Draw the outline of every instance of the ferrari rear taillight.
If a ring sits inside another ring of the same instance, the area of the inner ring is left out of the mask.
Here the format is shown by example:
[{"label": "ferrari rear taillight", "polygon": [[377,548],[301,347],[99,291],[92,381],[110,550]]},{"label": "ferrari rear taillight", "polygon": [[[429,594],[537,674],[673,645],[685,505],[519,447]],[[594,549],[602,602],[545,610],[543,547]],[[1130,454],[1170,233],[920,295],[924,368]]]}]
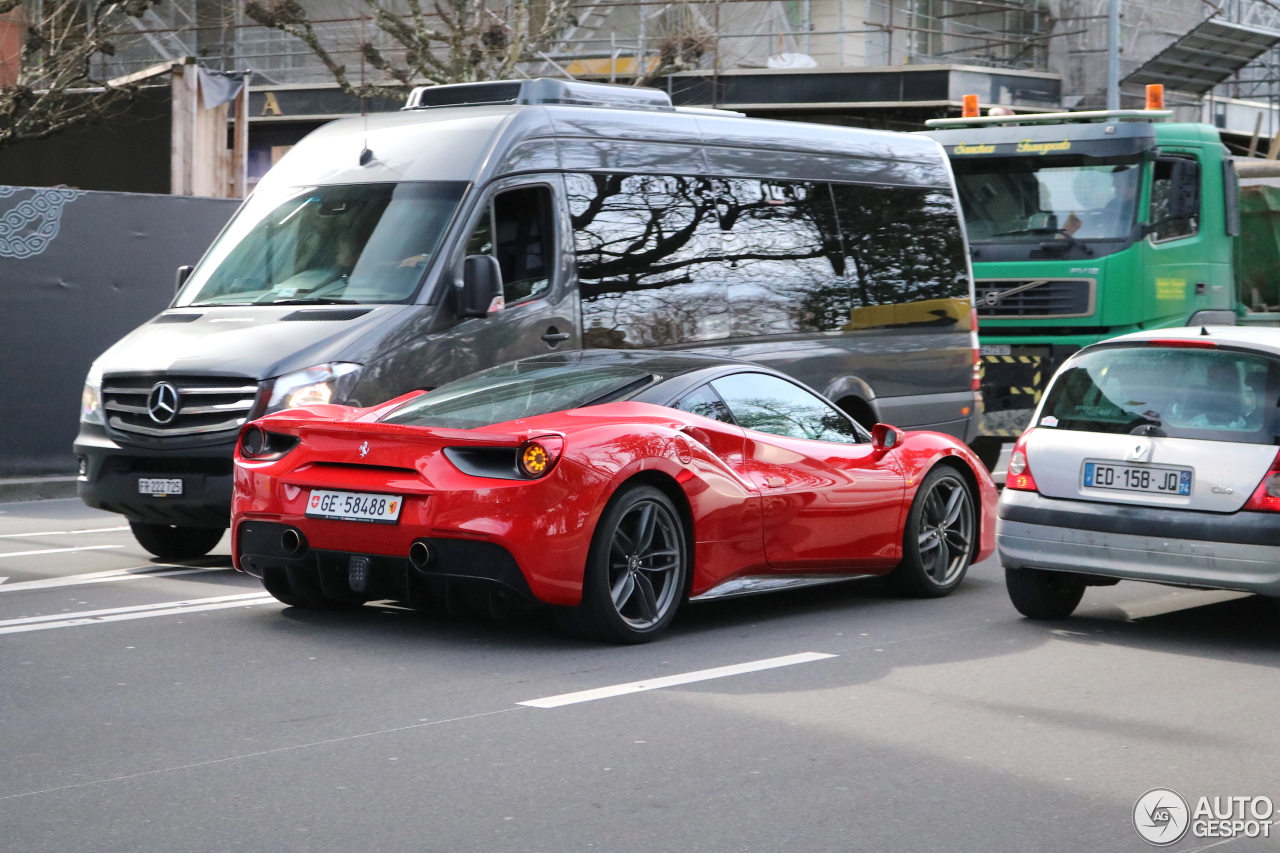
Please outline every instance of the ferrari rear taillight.
[{"label": "ferrari rear taillight", "polygon": [[518,467],[522,475],[531,479],[541,478],[553,469],[563,450],[563,438],[556,436],[541,436],[525,442],[519,449],[517,456]]},{"label": "ferrari rear taillight", "polygon": [[1032,431],[1028,430],[1015,443],[1008,465],[1005,487],[1010,489],[1028,491],[1037,491],[1037,486],[1026,455],[1025,442]]},{"label": "ferrari rear taillight", "polygon": [[1243,507],[1243,510],[1280,512],[1280,451],[1268,471]]}]

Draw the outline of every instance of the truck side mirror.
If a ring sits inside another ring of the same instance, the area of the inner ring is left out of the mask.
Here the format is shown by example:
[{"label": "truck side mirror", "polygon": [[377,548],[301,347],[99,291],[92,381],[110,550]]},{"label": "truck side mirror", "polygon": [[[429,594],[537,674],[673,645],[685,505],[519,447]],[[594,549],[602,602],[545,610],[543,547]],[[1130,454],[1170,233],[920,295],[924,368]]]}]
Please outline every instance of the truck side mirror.
[{"label": "truck side mirror", "polygon": [[182,265],[177,268],[175,280],[175,292],[180,291],[185,283],[189,278],[194,269],[193,265]]},{"label": "truck side mirror", "polygon": [[497,259],[490,255],[470,255],[464,259],[462,285],[459,291],[458,314],[464,318],[479,317],[486,317],[501,311],[504,306],[503,284],[501,268]]}]

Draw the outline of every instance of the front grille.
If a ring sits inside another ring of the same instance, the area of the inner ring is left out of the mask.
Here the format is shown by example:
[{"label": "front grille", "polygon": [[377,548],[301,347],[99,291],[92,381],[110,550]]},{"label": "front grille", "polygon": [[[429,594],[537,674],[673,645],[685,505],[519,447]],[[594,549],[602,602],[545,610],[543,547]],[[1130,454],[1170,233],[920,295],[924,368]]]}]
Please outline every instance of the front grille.
[{"label": "front grille", "polygon": [[[113,375],[103,379],[102,398],[108,426],[119,432],[150,437],[180,437],[236,430],[246,421],[255,404],[259,388],[255,380],[243,377],[226,377],[163,375]],[[167,422],[163,422],[168,413],[162,410],[160,422],[151,416],[148,406],[153,390],[161,382],[168,383],[177,392],[176,411]]]},{"label": "front grille", "polygon": [[976,282],[977,310],[980,317],[1085,317],[1094,314],[1095,282],[1091,279],[1023,279],[1019,280],[984,280]]}]

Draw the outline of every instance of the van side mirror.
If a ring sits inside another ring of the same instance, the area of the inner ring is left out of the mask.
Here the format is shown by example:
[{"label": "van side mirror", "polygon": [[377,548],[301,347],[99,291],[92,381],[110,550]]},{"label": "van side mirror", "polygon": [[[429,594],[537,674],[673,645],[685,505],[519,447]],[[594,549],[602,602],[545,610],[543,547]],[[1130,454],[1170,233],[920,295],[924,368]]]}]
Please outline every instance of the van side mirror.
[{"label": "van side mirror", "polygon": [[194,269],[193,265],[182,265],[177,268],[175,279],[175,292],[180,291],[185,283],[189,278]]},{"label": "van side mirror", "polygon": [[876,423],[872,430],[872,440],[873,446],[877,451],[885,452],[898,446],[905,436],[904,432],[898,428],[884,423]]},{"label": "van side mirror", "polygon": [[502,310],[504,303],[502,273],[498,260],[491,255],[472,255],[466,257],[464,261],[462,283],[459,293],[458,314],[465,318],[489,316]]}]

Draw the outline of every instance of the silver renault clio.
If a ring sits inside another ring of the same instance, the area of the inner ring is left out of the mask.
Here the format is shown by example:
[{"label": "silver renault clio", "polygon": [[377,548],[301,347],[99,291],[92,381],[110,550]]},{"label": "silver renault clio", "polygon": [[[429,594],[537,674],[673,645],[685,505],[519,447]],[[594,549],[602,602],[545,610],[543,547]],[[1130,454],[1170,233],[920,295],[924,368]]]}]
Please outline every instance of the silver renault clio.
[{"label": "silver renault clio", "polygon": [[1088,585],[1112,585],[1123,579],[1280,595],[1280,329],[1210,326],[1140,332],[1084,348],[1057,371],[1028,429],[1014,446],[998,511],[997,542],[1011,600],[1019,611],[1030,618],[1057,619],[1071,615]]}]

